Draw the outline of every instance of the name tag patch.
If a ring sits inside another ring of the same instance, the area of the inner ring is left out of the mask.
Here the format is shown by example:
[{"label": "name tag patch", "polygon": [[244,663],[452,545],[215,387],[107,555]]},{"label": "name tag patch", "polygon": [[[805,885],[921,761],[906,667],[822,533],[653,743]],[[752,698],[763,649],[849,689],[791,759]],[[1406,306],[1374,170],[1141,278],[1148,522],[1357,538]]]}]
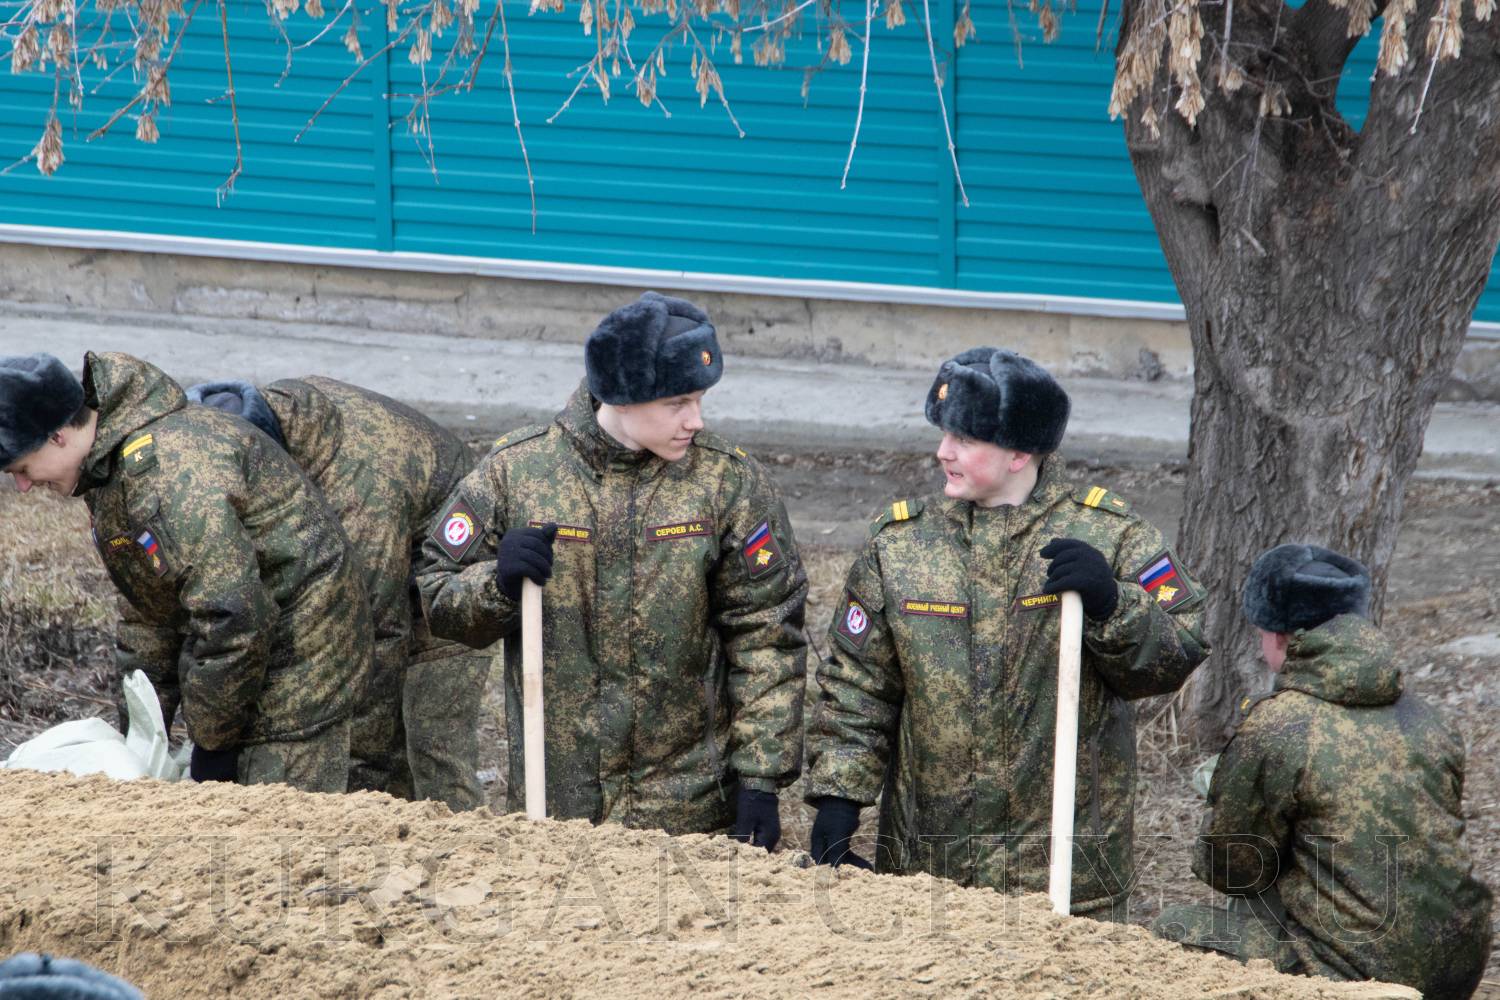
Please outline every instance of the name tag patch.
[{"label": "name tag patch", "polygon": [[1061,595],[1057,594],[1050,594],[1041,593],[1033,595],[1019,597],[1015,602],[1012,608],[1013,612],[1053,610],[1060,605]]},{"label": "name tag patch", "polygon": [[[557,527],[556,539],[565,541],[582,542],[590,542],[592,538],[592,530],[586,527],[566,525],[559,523]],[[542,528],[548,523],[553,523],[536,520],[530,520],[527,525],[532,528]]]},{"label": "name tag patch", "polygon": [[901,611],[905,614],[951,618],[965,618],[969,615],[967,605],[961,603],[905,599],[901,605]]},{"label": "name tag patch", "polygon": [[472,546],[479,532],[476,513],[461,495],[454,499],[438,520],[431,536],[453,561],[461,561]]},{"label": "name tag patch", "polygon": [[646,532],[647,541],[667,541],[691,537],[709,536],[713,534],[713,525],[711,521],[705,520],[697,520],[670,524],[666,524],[648,528]]}]

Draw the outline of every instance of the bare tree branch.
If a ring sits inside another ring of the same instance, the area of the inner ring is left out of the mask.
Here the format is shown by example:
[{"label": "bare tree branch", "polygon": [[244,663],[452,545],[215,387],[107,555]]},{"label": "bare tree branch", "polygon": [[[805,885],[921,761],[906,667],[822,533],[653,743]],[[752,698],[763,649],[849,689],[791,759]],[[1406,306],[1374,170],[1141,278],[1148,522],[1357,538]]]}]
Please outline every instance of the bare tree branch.
[{"label": "bare tree branch", "polygon": [[873,29],[873,0],[866,0],[866,28],[864,40],[858,108],[849,150],[840,184],[840,190],[845,189],[849,172],[854,157],[863,116],[867,87],[869,59]]},{"label": "bare tree branch", "polygon": [[217,0],[226,70],[227,92],[230,105],[231,118],[235,147],[235,164],[229,175],[216,191],[216,202],[221,203],[226,196],[233,191],[233,187],[243,168],[243,152],[240,134],[236,94],[234,85],[225,0]]}]

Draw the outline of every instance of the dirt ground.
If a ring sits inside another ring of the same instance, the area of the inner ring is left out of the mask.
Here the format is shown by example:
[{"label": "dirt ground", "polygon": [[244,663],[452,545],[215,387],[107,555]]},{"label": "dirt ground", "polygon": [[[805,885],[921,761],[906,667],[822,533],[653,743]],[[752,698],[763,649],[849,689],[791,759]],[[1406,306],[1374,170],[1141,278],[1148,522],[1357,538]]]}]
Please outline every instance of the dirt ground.
[{"label": "dirt ground", "polygon": [[0,953],[44,949],[88,960],[136,982],[152,998],[227,996],[258,998],[546,997],[946,997],[1166,1000],[1186,996],[1306,1000],[1415,997],[1414,991],[1287,976],[1184,950],[1135,927],[1054,916],[1043,896],[1005,897],[936,880],[806,867],[789,851],[772,856],[721,837],[676,837],[580,822],[529,824],[522,816],[452,815],[441,805],[397,803],[380,794],[310,795],[279,786],[243,788],[0,772],[0,818],[9,846],[0,860]]},{"label": "dirt ground", "polygon": [[[1450,712],[1470,748],[1465,798],[1470,842],[1481,878],[1500,886],[1500,758],[1493,708],[1500,699],[1500,483],[1419,481],[1410,486],[1384,623],[1407,665],[1407,687]],[[0,755],[25,738],[62,719],[114,714],[105,688],[114,599],[88,538],[87,516],[81,505],[9,493],[0,486],[0,522],[8,527],[0,552]],[[914,455],[762,453],[782,483],[812,582],[808,619],[815,648],[824,649],[826,629],[849,562],[863,539],[869,516],[890,499],[929,492],[936,483],[930,458]],[[1143,707],[1140,737],[1141,778],[1136,830],[1140,870],[1131,920],[1145,924],[1171,902],[1210,901],[1213,894],[1191,877],[1188,864],[1201,806],[1188,780],[1200,757],[1181,737],[1173,703],[1161,699]],[[1116,490],[1171,535],[1182,506],[1182,470],[1074,468],[1075,477]],[[503,802],[503,723],[496,670],[483,717],[481,770],[493,805]],[[865,981],[902,993],[970,991],[1006,995],[997,982],[952,980],[938,961],[930,984],[883,966]],[[805,849],[812,816],[795,788],[782,797],[785,837],[779,859]],[[718,948],[703,974],[709,992],[759,992],[720,968]],[[1014,995],[1094,996],[1065,973]],[[1481,995],[1500,1000],[1500,963],[1493,958]],[[1225,984],[1226,996],[1291,996],[1279,987],[1265,992]],[[762,983],[745,931],[736,954]],[[636,959],[644,968],[666,976],[666,959],[654,953]],[[812,983],[781,980],[769,993],[802,992]],[[528,966],[526,982],[539,989],[551,979]],[[1104,989],[1097,996],[1154,995],[1144,983],[1137,994]],[[813,964],[840,985],[826,955]],[[571,988],[590,993],[587,977],[567,980]],[[503,819],[499,829],[521,838],[523,829]],[[0,950],[25,943],[12,932],[11,944],[0,931]],[[102,801],[89,812],[91,826],[104,810]],[[0,882],[0,908],[12,878]],[[0,798],[0,810],[13,797],[9,787]],[[478,968],[501,972],[487,957]],[[1207,995],[1190,989],[1160,995]],[[155,957],[154,945],[138,952]]]}]

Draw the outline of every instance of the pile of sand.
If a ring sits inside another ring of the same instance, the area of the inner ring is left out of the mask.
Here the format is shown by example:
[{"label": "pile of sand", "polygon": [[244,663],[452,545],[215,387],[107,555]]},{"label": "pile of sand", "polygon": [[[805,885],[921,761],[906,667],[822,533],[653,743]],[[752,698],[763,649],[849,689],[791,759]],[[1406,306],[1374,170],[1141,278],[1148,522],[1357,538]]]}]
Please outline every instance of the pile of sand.
[{"label": "pile of sand", "polygon": [[1208,997],[1307,998],[1415,996],[1412,992],[1281,976],[1155,941],[1142,929],[1053,916],[1044,897],[1009,897],[932,880],[798,867],[799,855],[769,855],[718,837],[678,838],[577,822],[532,824],[517,816],[454,815],[439,805],[398,803],[383,795],[315,796],[280,787],[195,786],[0,771],[0,955],[34,949],[84,959],[137,983],[150,996],[321,997],[604,996],[615,997],[946,996],[1144,998]]}]

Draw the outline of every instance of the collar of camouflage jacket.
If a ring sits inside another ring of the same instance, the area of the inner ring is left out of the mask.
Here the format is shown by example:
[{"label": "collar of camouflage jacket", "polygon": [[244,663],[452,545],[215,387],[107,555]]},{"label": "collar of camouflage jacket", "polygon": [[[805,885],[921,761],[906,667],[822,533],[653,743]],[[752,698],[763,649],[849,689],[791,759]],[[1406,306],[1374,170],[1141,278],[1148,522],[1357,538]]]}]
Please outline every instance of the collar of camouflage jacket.
[{"label": "collar of camouflage jacket", "polygon": [[598,423],[594,399],[585,380],[579,386],[564,409],[556,416],[556,422],[572,442],[575,450],[582,458],[589,469],[597,477],[608,471],[636,471],[645,479],[661,471],[667,463],[647,450],[634,451],[624,448],[604,431]]},{"label": "collar of camouflage jacket", "polygon": [[125,438],[147,425],[187,405],[187,398],[181,387],[155,366],[126,353],[91,353],[86,354],[83,377],[86,404],[99,413],[94,445],[85,461],[77,490],[80,494],[107,482],[111,474],[115,453]]},{"label": "collar of camouflage jacket", "polygon": [[[1006,516],[1010,518],[1010,536],[1015,537],[1030,529],[1035,522],[1046,516],[1059,500],[1071,496],[1075,487],[1065,479],[1065,461],[1055,453],[1043,459],[1035,487],[1024,503],[1007,511]],[[982,509],[971,501],[949,498],[944,498],[940,505],[944,515],[967,531],[972,529],[975,517]],[[996,511],[1002,508],[989,508],[982,510]]]},{"label": "collar of camouflage jacket", "polygon": [[342,417],[335,403],[319,387],[320,378],[281,380],[263,388],[262,393],[278,422],[288,451],[311,479],[317,481],[339,452],[343,437]]},{"label": "collar of camouflage jacket", "polygon": [[1296,690],[1329,702],[1351,706],[1377,706],[1391,704],[1399,698],[1403,689],[1402,672],[1395,663],[1392,646],[1374,625],[1362,617],[1354,615],[1340,615],[1313,629],[1299,631],[1292,636],[1283,670],[1276,676],[1276,690]]}]

